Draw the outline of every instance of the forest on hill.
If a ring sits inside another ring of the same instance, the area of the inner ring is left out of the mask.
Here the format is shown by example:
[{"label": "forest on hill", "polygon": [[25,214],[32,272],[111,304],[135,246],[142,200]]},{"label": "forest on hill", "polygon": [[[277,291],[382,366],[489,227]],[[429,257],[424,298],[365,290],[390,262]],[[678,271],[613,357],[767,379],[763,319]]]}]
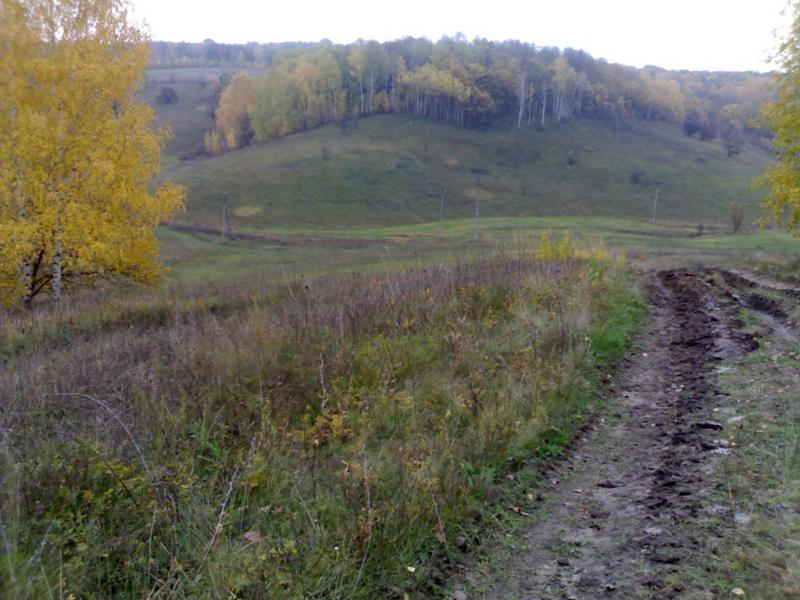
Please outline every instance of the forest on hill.
[{"label": "forest on hill", "polygon": [[542,47],[513,40],[500,42],[456,36],[433,42],[423,38],[406,38],[383,43],[362,40],[345,46],[329,43],[226,45],[207,40],[201,44],[154,42],[151,65],[159,67],[198,66],[229,66],[250,69],[219,81],[215,128],[206,137],[206,149],[213,154],[330,123],[379,113],[394,112],[452,123],[458,126],[479,127],[501,120],[512,121],[516,127],[542,127],[581,116],[602,120],[621,130],[640,120],[670,122],[682,126],[686,134],[708,140],[720,137],[731,156],[739,152],[746,141],[763,142],[768,133],[757,123],[760,105],[771,97],[770,74],[714,72],[671,71],[655,67],[635,68],[596,59],[583,50]]}]

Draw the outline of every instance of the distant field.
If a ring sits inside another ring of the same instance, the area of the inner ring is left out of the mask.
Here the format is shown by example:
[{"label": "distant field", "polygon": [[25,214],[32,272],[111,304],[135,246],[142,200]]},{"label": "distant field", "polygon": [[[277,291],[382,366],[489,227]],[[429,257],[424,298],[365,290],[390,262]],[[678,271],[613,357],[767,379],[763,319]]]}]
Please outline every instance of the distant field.
[{"label": "distant field", "polygon": [[747,234],[732,235],[725,226],[720,225],[715,229],[705,228],[703,236],[697,236],[697,225],[673,222],[660,225],[625,219],[590,217],[490,217],[481,220],[479,242],[473,242],[474,219],[458,219],[437,223],[341,231],[315,231],[313,236],[303,231],[280,229],[270,231],[264,239],[250,238],[223,242],[219,235],[165,229],[161,231],[162,250],[172,281],[184,283],[245,280],[286,281],[298,276],[312,277],[333,272],[377,272],[482,254],[520,238],[537,237],[544,231],[569,231],[580,243],[588,245],[601,244],[613,251],[626,253],[632,262],[645,266],[677,264],[686,265],[724,263],[730,265],[755,260],[784,260],[797,255],[800,244],[796,238],[780,231],[751,229]]},{"label": "distant field", "polygon": [[187,67],[183,68],[158,68],[148,69],[146,75],[147,82],[158,83],[169,83],[178,81],[189,82],[196,82],[202,80],[210,82],[217,81],[220,75],[243,71],[254,72],[258,69],[241,68],[237,67]]}]

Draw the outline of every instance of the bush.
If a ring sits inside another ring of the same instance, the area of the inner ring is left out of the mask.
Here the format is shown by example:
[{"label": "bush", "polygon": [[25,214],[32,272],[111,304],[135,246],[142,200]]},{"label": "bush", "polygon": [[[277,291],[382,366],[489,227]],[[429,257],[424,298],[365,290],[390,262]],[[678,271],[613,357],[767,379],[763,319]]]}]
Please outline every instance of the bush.
[{"label": "bush", "polygon": [[570,165],[575,165],[577,162],[577,155],[575,151],[571,149],[568,153],[567,158],[567,164]]},{"label": "bush", "polygon": [[161,104],[171,104],[177,102],[179,98],[177,93],[173,87],[167,86],[163,86],[160,91],[156,98],[156,101]]},{"label": "bush", "polygon": [[742,229],[744,218],[744,207],[739,201],[731,203],[729,214],[733,233],[738,234]]},{"label": "bush", "polygon": [[730,157],[734,157],[740,154],[744,146],[744,140],[741,132],[737,129],[730,127],[723,132],[723,144],[727,154]]}]

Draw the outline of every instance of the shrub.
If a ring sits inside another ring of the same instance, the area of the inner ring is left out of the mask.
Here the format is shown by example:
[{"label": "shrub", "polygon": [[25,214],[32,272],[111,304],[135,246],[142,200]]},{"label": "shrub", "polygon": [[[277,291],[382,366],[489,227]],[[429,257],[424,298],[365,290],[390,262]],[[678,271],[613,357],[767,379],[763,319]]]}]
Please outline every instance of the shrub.
[{"label": "shrub", "polygon": [[737,235],[742,229],[744,221],[744,206],[740,202],[736,201],[731,203],[729,211],[729,215],[732,227],[732,232]]},{"label": "shrub", "polygon": [[567,164],[570,165],[575,165],[577,162],[577,155],[575,151],[571,149],[568,153],[567,158]]},{"label": "shrub", "polygon": [[177,92],[173,87],[167,86],[163,86],[160,91],[156,98],[156,101],[161,104],[171,104],[177,102],[179,98]]},{"label": "shrub", "polygon": [[744,139],[740,131],[733,127],[728,127],[723,133],[722,139],[724,147],[728,156],[733,157],[738,156],[741,152],[744,146]]}]

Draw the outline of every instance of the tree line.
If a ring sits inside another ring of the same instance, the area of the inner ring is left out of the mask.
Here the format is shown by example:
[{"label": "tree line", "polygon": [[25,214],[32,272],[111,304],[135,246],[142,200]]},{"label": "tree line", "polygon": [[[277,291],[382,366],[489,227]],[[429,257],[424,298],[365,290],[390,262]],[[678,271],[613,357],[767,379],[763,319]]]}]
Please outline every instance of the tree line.
[{"label": "tree line", "polygon": [[396,112],[472,128],[505,119],[520,127],[542,128],[581,116],[605,121],[622,130],[638,120],[671,122],[682,126],[686,134],[707,140],[721,136],[730,155],[739,153],[747,135],[755,141],[768,135],[755,122],[760,104],[770,98],[768,74],[674,71],[653,67],[637,68],[608,63],[579,50],[542,47],[516,41],[493,42],[481,38],[470,41],[458,36],[433,43],[423,38],[407,38],[384,43],[363,40],[346,46],[326,42],[298,47],[291,45],[272,55],[259,73],[240,73],[225,81],[215,113],[216,127],[206,135],[206,149],[213,154],[235,149],[254,140],[266,140],[330,123],[379,113]]},{"label": "tree line", "polygon": [[260,43],[232,44],[218,43],[211,39],[206,39],[201,42],[179,42],[151,41],[150,68],[224,67],[235,67],[252,68],[269,66],[279,53],[289,50],[314,47],[317,43],[305,42],[277,43]]}]

